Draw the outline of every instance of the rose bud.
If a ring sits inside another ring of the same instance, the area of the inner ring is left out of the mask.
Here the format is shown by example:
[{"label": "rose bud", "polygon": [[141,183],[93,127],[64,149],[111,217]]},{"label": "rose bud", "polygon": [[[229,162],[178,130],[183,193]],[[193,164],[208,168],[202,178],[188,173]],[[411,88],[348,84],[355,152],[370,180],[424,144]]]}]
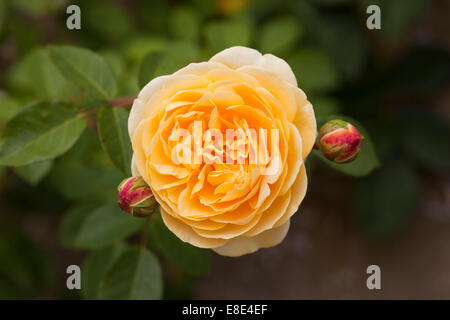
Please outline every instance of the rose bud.
[{"label": "rose bud", "polygon": [[359,153],[362,145],[363,136],[359,132],[353,125],[348,122],[341,120],[331,120],[324,124],[320,130],[319,135],[319,148],[324,156],[328,159],[336,163],[346,163],[355,160]]},{"label": "rose bud", "polygon": [[118,203],[121,208],[125,211],[133,216],[142,217],[146,217],[150,215],[154,211],[157,206],[157,203],[150,188],[149,187],[142,177],[130,177],[125,179],[119,184],[118,189],[118,194],[119,198]]}]

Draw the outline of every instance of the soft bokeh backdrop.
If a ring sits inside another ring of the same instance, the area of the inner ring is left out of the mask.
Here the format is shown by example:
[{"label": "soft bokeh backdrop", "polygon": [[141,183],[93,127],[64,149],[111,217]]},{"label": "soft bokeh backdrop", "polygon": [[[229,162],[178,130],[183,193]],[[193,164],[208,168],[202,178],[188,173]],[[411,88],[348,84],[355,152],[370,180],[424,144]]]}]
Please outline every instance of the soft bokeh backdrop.
[{"label": "soft bokeh backdrop", "polygon": [[[240,258],[226,258],[184,246],[166,230],[156,215],[149,227],[148,245],[157,255],[162,266],[164,281],[164,298],[273,298],[450,298],[450,53],[449,2],[444,0],[293,0],[289,1],[245,0],[190,1],[100,0],[67,1],[63,0],[0,0],[0,130],[11,116],[24,106],[38,100],[76,99],[73,86],[56,70],[47,53],[47,44],[71,44],[94,50],[109,63],[118,81],[118,97],[132,97],[154,76],[171,72],[188,63],[208,59],[216,52],[234,45],[250,46],[279,56],[288,61],[313,105],[319,123],[339,113],[357,120],[373,142],[375,153],[362,156],[357,165],[332,166],[315,152],[308,158],[309,188],[306,198],[292,221],[290,232],[281,245]],[[100,229],[89,230],[91,236],[78,237],[82,223],[74,221],[100,203],[115,204],[117,183],[124,177],[105,155],[96,136],[95,123],[88,122],[88,128],[70,151],[55,159],[20,167],[0,167],[0,298],[37,298],[41,299],[98,298],[97,290],[102,272],[123,247],[123,240],[104,248],[95,236]],[[66,289],[66,267],[72,264],[83,265],[83,291]],[[380,265],[382,274],[382,291],[369,291],[366,287],[366,267],[372,264]],[[68,30],[66,8],[70,3],[81,7],[81,30]],[[372,3],[381,7],[381,30],[368,30],[366,9]],[[137,236],[125,231],[121,236],[128,244],[143,241]],[[109,210],[119,210],[108,206],[95,211],[97,220]],[[140,223],[126,222],[133,232],[142,227]]]}]

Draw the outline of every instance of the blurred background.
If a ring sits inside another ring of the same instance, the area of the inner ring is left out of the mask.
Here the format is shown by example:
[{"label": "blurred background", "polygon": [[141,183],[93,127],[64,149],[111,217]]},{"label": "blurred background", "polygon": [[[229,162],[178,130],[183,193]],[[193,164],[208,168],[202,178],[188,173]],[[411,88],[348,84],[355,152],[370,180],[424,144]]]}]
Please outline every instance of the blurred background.
[{"label": "blurred background", "polygon": [[[307,94],[314,107],[319,123],[334,114],[343,114],[354,118],[365,127],[373,142],[376,155],[368,169],[327,166],[315,152],[308,158],[309,190],[298,212],[293,218],[288,236],[279,246],[239,258],[227,258],[212,254],[208,274],[200,276],[187,275],[169,260],[161,256],[165,283],[164,298],[225,299],[354,299],[427,298],[450,299],[450,26],[449,22],[450,2],[445,0],[302,0],[280,1],[256,0],[179,1],[109,0],[72,1],[58,0],[0,0],[0,128],[22,106],[39,99],[56,99],[72,90],[62,79],[47,76],[54,67],[46,60],[44,48],[45,44],[72,44],[93,49],[107,60],[119,80],[119,96],[134,96],[140,91],[139,71],[149,53],[164,51],[168,59],[166,69],[172,71],[191,62],[209,59],[216,52],[234,45],[250,46],[285,59],[295,72],[299,85]],[[105,156],[93,132],[87,130],[71,151],[57,159],[19,168],[0,167],[0,299],[77,299],[83,296],[66,288],[66,266],[73,264],[82,265],[88,252],[67,246],[60,230],[64,214],[73,204],[87,201],[116,201],[116,186],[122,177]],[[381,30],[368,30],[366,7],[375,3],[381,7]],[[81,10],[81,30],[68,30],[66,9],[69,4],[77,4]],[[366,268],[373,263],[381,267],[381,290],[368,290]]]}]

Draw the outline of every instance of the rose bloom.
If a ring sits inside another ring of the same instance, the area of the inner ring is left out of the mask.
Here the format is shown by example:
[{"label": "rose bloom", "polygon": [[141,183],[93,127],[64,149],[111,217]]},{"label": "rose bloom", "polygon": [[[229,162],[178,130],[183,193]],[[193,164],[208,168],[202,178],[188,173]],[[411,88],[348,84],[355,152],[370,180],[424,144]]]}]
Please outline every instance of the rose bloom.
[{"label": "rose bloom", "polygon": [[[227,256],[238,256],[254,252],[260,248],[270,247],[280,243],[288,232],[291,216],[296,212],[306,193],[307,183],[304,161],[312,149],[316,136],[316,122],[313,109],[304,92],[298,88],[296,79],[289,65],[283,60],[271,54],[262,55],[256,50],[244,47],[232,47],[218,53],[207,62],[192,63],[171,75],[157,77],[145,86],[134,101],[129,118],[128,127],[133,149],[132,176],[142,176],[152,190],[159,204],[162,217],[167,227],[182,240],[198,247],[212,249],[219,254]],[[237,137],[237,143],[218,143],[208,138],[207,130],[215,130],[225,135],[227,129],[247,131],[251,128],[257,132],[261,129],[267,130],[267,145],[276,145],[276,149],[260,145],[263,140]],[[178,139],[176,132],[181,129],[194,135],[194,123],[201,124],[203,135],[200,139]],[[200,153],[201,161],[187,161],[186,147],[193,152],[193,158]],[[251,154],[262,160],[255,163],[248,161]],[[274,137],[270,133],[274,128],[279,133]],[[180,144],[184,146],[184,153],[180,153]],[[234,162],[224,161],[229,156]]]}]

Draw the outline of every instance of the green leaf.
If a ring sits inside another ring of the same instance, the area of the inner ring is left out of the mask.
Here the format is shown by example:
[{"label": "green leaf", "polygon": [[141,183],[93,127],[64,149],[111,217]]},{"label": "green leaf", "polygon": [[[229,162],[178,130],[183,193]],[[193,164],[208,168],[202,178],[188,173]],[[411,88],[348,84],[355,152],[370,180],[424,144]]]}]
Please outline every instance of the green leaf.
[{"label": "green leaf", "polygon": [[84,299],[93,300],[99,298],[99,293],[101,284],[103,277],[108,269],[126,248],[127,246],[121,243],[117,243],[112,246],[101,249],[90,253],[88,257],[84,260],[82,268],[81,292]]},{"label": "green leaf", "polygon": [[106,61],[110,66],[114,73],[116,77],[117,78],[121,76],[125,73],[127,68],[126,63],[123,57],[118,52],[111,50],[106,49],[108,50],[102,50],[100,53],[101,55]]},{"label": "green leaf", "polygon": [[185,39],[186,40],[195,41],[198,39],[199,31],[199,18],[194,10],[193,10],[188,7],[177,7],[171,11],[171,15],[169,19],[170,25],[170,29],[173,35],[177,38]]},{"label": "green leaf", "polygon": [[215,21],[206,26],[205,33],[206,31],[206,38],[207,44],[211,53],[216,53],[226,48],[234,46],[249,46],[251,38],[251,28],[249,24],[243,21],[235,20],[227,20],[225,21]]},{"label": "green leaf", "polygon": [[301,48],[292,56],[287,60],[296,76],[300,88],[302,88],[307,94],[311,91],[324,91],[334,89],[338,86],[339,82],[338,73],[330,59],[323,50],[313,48]]},{"label": "green leaf", "polygon": [[53,165],[53,160],[48,160],[44,161],[38,162],[24,166],[14,168],[14,172],[20,177],[26,181],[31,185],[37,185],[50,171]]},{"label": "green leaf", "polygon": [[[69,171],[74,169],[74,166],[80,167],[93,166],[98,169],[106,171],[112,171],[107,165],[111,163],[103,150],[102,150],[98,135],[94,130],[85,130],[77,142],[72,149],[59,159],[58,164],[63,164],[64,169]],[[119,174],[118,179],[122,178]],[[69,165],[66,168],[65,164]]]},{"label": "green leaf", "polygon": [[400,110],[399,116],[402,127],[402,138],[406,151],[412,156],[416,158],[422,163],[432,168],[450,169],[450,150],[449,146],[450,134],[450,127],[448,123],[437,115],[422,109],[410,108]]},{"label": "green leaf", "polygon": [[403,229],[409,221],[411,216],[414,211],[418,197],[418,182],[414,170],[405,162],[396,160],[389,162],[371,175],[363,179],[359,180],[355,187],[355,192],[354,196],[356,217],[367,235],[372,239],[378,241],[383,241],[387,240]]},{"label": "green leaf", "polygon": [[364,137],[363,143],[361,148],[360,153],[357,158],[353,161],[349,163],[345,163],[341,164],[335,163],[327,159],[323,156],[319,150],[314,150],[313,153],[314,155],[319,157],[322,161],[332,168],[343,173],[356,177],[360,177],[365,176],[369,174],[376,168],[380,165],[374,146],[369,135],[365,129],[356,121],[348,117],[340,115],[333,115],[335,116],[330,116],[321,122],[318,127],[320,128],[321,125],[327,121],[333,119],[340,119],[345,120],[349,122],[355,126]]},{"label": "green leaf", "polygon": [[135,247],[129,249],[122,253],[119,257],[106,273],[103,279],[100,292],[100,298],[105,299],[118,299],[143,300],[160,299],[162,296],[162,275],[161,268],[158,261],[155,256],[144,248]]},{"label": "green leaf", "polygon": [[162,64],[164,57],[165,57],[163,52],[155,51],[157,52],[150,52],[143,60],[141,64],[139,72],[138,77],[139,86],[142,88],[150,81],[154,78],[161,74]]},{"label": "green leaf", "polygon": [[51,159],[60,155],[69,149],[76,141],[86,127],[86,120],[82,115],[78,115],[73,105],[61,102],[37,102],[23,109],[17,113],[9,120],[4,129],[0,138],[0,165],[20,166],[43,160]]},{"label": "green leaf", "polygon": [[[123,176],[117,169],[113,168],[110,161],[102,149],[97,133],[92,130],[85,130],[81,137],[70,151],[56,161],[47,181],[51,187],[67,199],[79,202],[86,201],[97,201],[100,203],[115,202],[117,199],[117,189],[110,186],[116,186],[123,180]],[[95,183],[85,183],[88,181],[95,181]]]},{"label": "green leaf", "polygon": [[65,77],[80,88],[85,90],[97,98],[111,99],[115,96],[117,89],[117,83],[113,71],[106,61],[99,55],[89,50],[71,46],[55,46],[53,45],[48,47],[51,59]]},{"label": "green leaf", "polygon": [[169,260],[189,275],[193,275],[195,276],[207,274],[210,270],[210,251],[205,249],[200,249],[182,241],[171,232],[165,225],[159,212],[155,212],[150,222],[149,237],[149,245],[154,248],[162,254]]},{"label": "green leaf", "polygon": [[64,246],[69,247],[77,247],[77,239],[84,222],[90,214],[92,212],[98,207],[94,204],[82,204],[68,210],[62,219],[60,228],[59,233],[60,241]]},{"label": "green leaf", "polygon": [[[64,163],[58,163],[52,171],[49,177],[51,182],[55,189],[59,192],[66,198],[70,200],[91,200],[93,199],[105,202],[110,202],[117,199],[117,190],[113,186],[117,186],[124,177],[116,169],[108,168],[101,168],[88,164],[78,163],[74,161],[69,161]],[[90,181],[95,181],[95,183],[87,183]]]},{"label": "green leaf", "polygon": [[277,55],[282,55],[290,51],[294,47],[296,43],[303,34],[303,29],[302,27],[295,18],[288,16],[284,16],[275,19],[264,25],[261,31],[260,42],[260,48],[263,53],[269,53]]},{"label": "green leaf", "polygon": [[129,215],[120,209],[117,204],[108,204],[94,209],[93,205],[85,205],[73,208],[65,215],[61,227],[61,241],[65,246],[82,249],[95,249],[107,246],[118,240],[128,236],[138,231],[143,225],[143,220]]},{"label": "green leaf", "polygon": [[131,159],[132,154],[131,143],[128,134],[128,112],[122,108],[113,108],[108,105],[102,108],[97,115],[98,125],[98,130],[102,146],[114,165],[121,171],[125,178],[131,175],[130,169]]},{"label": "green leaf", "polygon": [[22,106],[21,105],[17,100],[9,96],[3,96],[5,97],[0,97],[0,128],[2,127],[3,123],[13,116]]},{"label": "green leaf", "polygon": [[13,69],[11,75],[11,86],[18,91],[25,89],[35,96],[44,99],[66,98],[64,97],[75,94],[75,90],[71,84],[67,82],[61,73],[52,62],[46,50],[39,47],[30,51]]}]

